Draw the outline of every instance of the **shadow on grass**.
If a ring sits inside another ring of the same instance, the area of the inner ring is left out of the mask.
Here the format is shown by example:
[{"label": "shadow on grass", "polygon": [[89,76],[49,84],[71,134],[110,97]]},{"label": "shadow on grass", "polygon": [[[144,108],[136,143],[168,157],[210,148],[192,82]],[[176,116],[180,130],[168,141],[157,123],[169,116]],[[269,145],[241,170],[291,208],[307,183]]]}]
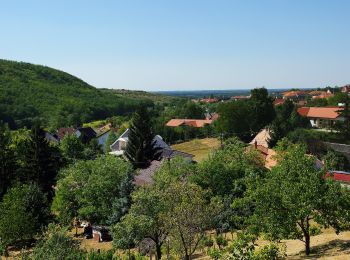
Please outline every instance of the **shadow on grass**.
[{"label": "shadow on grass", "polygon": [[316,246],[311,247],[311,254],[308,256],[305,255],[305,251],[301,251],[299,254],[288,257],[288,259],[317,259],[321,257],[328,257],[340,255],[349,254],[350,256],[350,240],[344,240],[336,239],[327,243]]}]

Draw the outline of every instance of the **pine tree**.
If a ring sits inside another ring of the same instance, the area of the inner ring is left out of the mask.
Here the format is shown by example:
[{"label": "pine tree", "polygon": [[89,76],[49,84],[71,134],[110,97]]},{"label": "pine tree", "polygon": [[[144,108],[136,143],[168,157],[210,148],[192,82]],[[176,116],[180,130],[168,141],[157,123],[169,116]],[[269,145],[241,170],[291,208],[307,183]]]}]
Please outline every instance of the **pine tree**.
[{"label": "pine tree", "polygon": [[158,152],[154,145],[154,135],[151,127],[150,118],[148,112],[146,108],[139,108],[135,113],[133,117],[129,128],[128,141],[125,152],[125,155],[135,168],[142,167],[146,167],[152,159],[153,160]]},{"label": "pine tree", "polygon": [[26,148],[23,152],[23,165],[21,169],[21,181],[29,183],[37,183],[44,193],[48,193],[50,198],[53,194],[53,190],[52,187],[55,183],[55,179],[61,164],[61,159],[59,151],[57,147],[51,146],[45,137],[45,132],[37,123],[31,128],[30,138],[26,144]]}]

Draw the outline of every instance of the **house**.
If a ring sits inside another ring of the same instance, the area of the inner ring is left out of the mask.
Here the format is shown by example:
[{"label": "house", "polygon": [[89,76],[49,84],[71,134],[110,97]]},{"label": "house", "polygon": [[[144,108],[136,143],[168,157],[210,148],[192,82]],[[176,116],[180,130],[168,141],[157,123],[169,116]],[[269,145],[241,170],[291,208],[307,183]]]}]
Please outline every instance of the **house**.
[{"label": "house", "polygon": [[289,91],[282,93],[283,97],[283,99],[293,100],[294,101],[303,100],[307,98],[308,97],[308,93],[306,91],[302,91],[298,90],[296,91]]},{"label": "house", "polygon": [[[118,156],[123,155],[127,145],[128,139],[129,134],[130,132],[129,128],[110,146],[111,151],[110,154],[116,155]],[[163,139],[160,135],[156,135],[153,140],[155,147],[161,149],[171,149],[170,146],[165,143]]]},{"label": "house", "polygon": [[105,152],[107,149],[107,140],[109,135],[113,132],[117,132],[117,129],[113,128],[110,128],[110,129],[103,132],[99,132],[101,133],[96,136],[96,138],[98,143],[102,148]]},{"label": "house", "polygon": [[235,101],[242,100],[246,100],[250,98],[250,96],[239,95],[237,96],[232,96],[231,99]]},{"label": "house", "polygon": [[348,93],[350,96],[350,84],[346,85],[341,88],[341,92],[346,93]]},{"label": "house", "polygon": [[166,126],[171,127],[185,126],[189,126],[197,128],[201,128],[207,125],[208,125],[212,124],[214,120],[208,119],[170,119],[166,124]]},{"label": "house", "polygon": [[311,98],[313,99],[327,99],[335,95],[329,90],[326,91],[313,91],[308,94],[313,97]]},{"label": "house", "polygon": [[254,145],[259,145],[268,148],[269,146],[269,141],[271,137],[271,135],[270,130],[265,128],[260,131],[249,144]]},{"label": "house", "polygon": [[219,114],[217,113],[212,113],[208,112],[206,113],[205,114],[205,118],[208,120],[212,120],[214,121],[218,119],[219,118]]},{"label": "house", "polygon": [[87,143],[91,141],[92,139],[96,138],[96,132],[90,127],[80,127],[76,129],[71,127],[67,127],[69,128],[59,128],[57,132],[57,135],[60,142],[66,135],[74,134],[79,138],[81,139],[83,143]]},{"label": "house", "polygon": [[57,135],[56,134],[52,134],[48,132],[45,132],[45,139],[50,142],[56,144],[60,143],[59,142],[59,139]]},{"label": "house", "polygon": [[75,132],[76,136],[81,139],[82,142],[85,143],[89,143],[92,139],[96,138],[97,135],[95,131],[90,127],[79,127]]},{"label": "house", "polygon": [[341,115],[341,111],[345,108],[339,107],[300,107],[297,111],[301,116],[309,118],[311,123],[312,127],[323,128],[332,128],[334,125],[336,121],[344,121],[344,119]]},{"label": "house", "polygon": [[216,98],[205,98],[198,100],[202,103],[216,103],[220,101]]},{"label": "house", "polygon": [[71,127],[67,127],[69,128],[59,128],[57,132],[58,139],[61,140],[67,135],[75,133],[75,129]]},{"label": "house", "polygon": [[334,180],[339,182],[343,185],[349,188],[350,188],[350,172],[340,171],[331,171],[327,172],[325,177],[328,178],[332,178]]},{"label": "house", "polygon": [[111,151],[110,154],[116,155],[118,156],[123,154],[127,144],[128,140],[128,136],[130,131],[129,128],[121,135],[110,147]]},{"label": "house", "polygon": [[261,155],[264,161],[264,164],[266,168],[270,169],[276,165],[277,161],[275,157],[276,156],[276,152],[272,149],[269,148],[270,133],[270,130],[266,129],[263,129],[258,133],[250,143],[250,147],[258,151]]},{"label": "house", "polygon": [[285,100],[284,99],[276,98],[273,103],[274,106],[276,106],[284,104]]}]

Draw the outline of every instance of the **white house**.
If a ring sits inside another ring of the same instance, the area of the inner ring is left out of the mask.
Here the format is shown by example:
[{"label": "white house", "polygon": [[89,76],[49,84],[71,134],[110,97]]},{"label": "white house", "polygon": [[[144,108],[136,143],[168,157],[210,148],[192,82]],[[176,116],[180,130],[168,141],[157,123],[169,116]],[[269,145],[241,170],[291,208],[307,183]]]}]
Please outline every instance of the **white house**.
[{"label": "white house", "polygon": [[[115,155],[119,156],[123,154],[125,149],[126,149],[129,134],[130,130],[128,129],[110,146],[111,152],[109,153]],[[171,149],[171,147],[167,144],[165,143],[163,139],[160,135],[156,135],[154,138],[153,142],[155,142],[155,147],[163,149]]]}]

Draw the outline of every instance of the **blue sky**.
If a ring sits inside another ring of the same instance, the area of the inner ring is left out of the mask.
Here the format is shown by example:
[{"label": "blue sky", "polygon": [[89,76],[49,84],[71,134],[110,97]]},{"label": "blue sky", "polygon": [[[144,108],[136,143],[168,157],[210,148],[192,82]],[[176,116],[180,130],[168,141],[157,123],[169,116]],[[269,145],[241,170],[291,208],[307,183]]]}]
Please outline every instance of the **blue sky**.
[{"label": "blue sky", "polygon": [[265,86],[269,88],[316,87],[350,84],[350,22],[349,18],[350,1],[330,0],[326,1],[320,0],[240,0],[126,0],[122,1],[108,0],[0,0],[0,58],[29,62],[45,65],[63,70],[79,77],[97,87],[156,90],[233,89],[251,88]]}]

